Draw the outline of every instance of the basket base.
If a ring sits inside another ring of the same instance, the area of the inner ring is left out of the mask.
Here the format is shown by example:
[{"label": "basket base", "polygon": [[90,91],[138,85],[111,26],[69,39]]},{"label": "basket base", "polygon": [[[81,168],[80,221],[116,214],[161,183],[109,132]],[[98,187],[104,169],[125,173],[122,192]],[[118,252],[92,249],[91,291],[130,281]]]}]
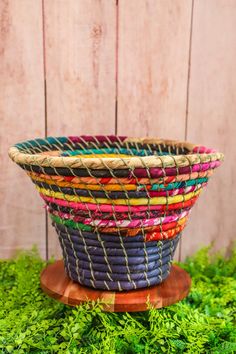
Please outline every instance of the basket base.
[{"label": "basket base", "polygon": [[85,302],[100,300],[103,307],[103,310],[109,312],[125,312],[146,311],[148,308],[147,301],[155,308],[161,308],[177,302],[185,298],[189,292],[191,284],[191,279],[188,273],[176,265],[173,265],[169,276],[164,282],[158,285],[148,288],[124,292],[120,292],[97,290],[83,286],[72,281],[65,273],[63,261],[59,260],[54,263],[49,265],[42,271],[40,281],[42,290],[51,297],[67,305],[75,306]]}]

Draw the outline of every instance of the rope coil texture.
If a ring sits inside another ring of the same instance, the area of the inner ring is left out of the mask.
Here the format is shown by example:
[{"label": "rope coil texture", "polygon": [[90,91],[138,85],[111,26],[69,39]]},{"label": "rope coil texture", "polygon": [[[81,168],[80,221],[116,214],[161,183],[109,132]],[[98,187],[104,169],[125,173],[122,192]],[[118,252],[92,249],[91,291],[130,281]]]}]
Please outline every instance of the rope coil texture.
[{"label": "rope coil texture", "polygon": [[9,155],[30,177],[45,203],[53,224],[58,234],[62,250],[66,272],[71,279],[86,286],[104,290],[123,291],[152,286],[162,282],[169,275],[174,253],[191,210],[215,169],[220,165],[224,155],[212,149],[183,142],[150,138],[132,138],[112,136],[69,136],[30,140],[17,144],[10,148]]}]

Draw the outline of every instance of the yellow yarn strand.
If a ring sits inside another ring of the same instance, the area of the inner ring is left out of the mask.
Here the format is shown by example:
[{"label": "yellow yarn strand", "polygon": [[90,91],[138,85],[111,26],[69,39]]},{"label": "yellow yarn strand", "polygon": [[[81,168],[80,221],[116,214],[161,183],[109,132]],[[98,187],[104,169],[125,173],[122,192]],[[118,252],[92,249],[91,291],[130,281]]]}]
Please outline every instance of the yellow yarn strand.
[{"label": "yellow yarn strand", "polygon": [[156,197],[148,199],[144,198],[140,198],[120,199],[116,199],[112,200],[104,198],[96,198],[96,199],[89,197],[79,197],[77,196],[64,194],[60,192],[56,192],[36,186],[36,189],[42,194],[49,197],[75,202],[99,204],[120,205],[127,205],[125,206],[134,205],[156,205],[161,204],[159,205],[172,204],[187,201],[192,198],[199,195],[202,189],[201,188],[195,192],[193,192],[183,195],[179,195],[167,197]]}]

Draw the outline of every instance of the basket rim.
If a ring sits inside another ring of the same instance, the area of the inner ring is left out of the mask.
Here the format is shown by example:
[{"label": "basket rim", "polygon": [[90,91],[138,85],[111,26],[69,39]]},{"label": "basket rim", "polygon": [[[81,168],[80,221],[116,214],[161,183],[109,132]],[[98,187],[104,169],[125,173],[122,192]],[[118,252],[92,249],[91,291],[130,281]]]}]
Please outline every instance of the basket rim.
[{"label": "basket rim", "polygon": [[[50,143],[50,138],[61,145],[63,144],[59,141],[66,138],[73,147],[73,140],[69,137],[49,137],[42,139],[27,140],[19,144],[10,147],[8,152],[11,159],[18,164],[42,166],[43,167],[60,167],[72,169],[78,168],[87,169],[120,169],[153,168],[182,167],[191,166],[197,164],[206,163],[216,161],[221,161],[225,158],[223,154],[212,149],[209,149],[201,145],[196,145],[186,141],[162,139],[157,137],[131,138],[133,137],[121,137],[117,136],[117,142],[127,143],[156,144],[156,145],[161,144],[165,146],[175,147],[189,150],[190,154],[182,154],[176,155],[172,154],[159,156],[159,155],[125,157],[95,157],[89,158],[61,156],[53,156],[45,154],[33,153],[28,153],[25,144],[36,143],[35,147],[31,144],[32,148],[38,149],[43,142]],[[90,137],[96,140],[99,136],[82,135],[77,137]],[[103,138],[107,138],[107,142],[112,136],[103,136]],[[18,147],[22,145],[23,149]]]}]

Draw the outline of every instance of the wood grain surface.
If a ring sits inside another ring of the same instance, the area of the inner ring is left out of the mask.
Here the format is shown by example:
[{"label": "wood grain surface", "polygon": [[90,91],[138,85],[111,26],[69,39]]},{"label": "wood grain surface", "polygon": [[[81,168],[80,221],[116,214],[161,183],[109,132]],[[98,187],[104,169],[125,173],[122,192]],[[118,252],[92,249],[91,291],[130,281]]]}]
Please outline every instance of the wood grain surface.
[{"label": "wood grain surface", "polygon": [[[47,90],[47,136],[56,136],[90,134],[115,134],[115,61],[116,39],[116,4],[114,0],[109,1],[103,0],[99,1],[89,0],[83,1],[71,0],[67,1],[47,0],[44,3],[45,31],[45,51]],[[49,255],[59,257],[61,253],[56,234],[49,221],[48,237]]]},{"label": "wood grain surface", "polygon": [[191,1],[185,0],[168,1],[142,0],[120,0],[118,8],[118,36],[119,40],[118,45],[118,134],[125,134],[133,136],[150,136],[169,137],[183,140],[185,136],[185,119],[189,48],[189,38],[191,18]]},{"label": "wood grain surface", "polygon": [[236,135],[236,77],[235,73],[236,53],[236,42],[235,38],[236,28],[236,2],[232,0],[227,1],[221,0],[210,0],[206,1],[195,1],[194,9],[192,43],[191,67],[190,74],[187,140],[215,148],[225,153],[225,160],[222,166],[215,174],[193,210],[188,227],[186,228],[182,242],[182,259],[204,245],[214,242],[214,248],[218,250],[225,248],[231,249],[232,243],[235,239],[236,221],[235,215],[236,209],[236,192],[233,181],[236,173],[235,161],[236,157],[235,139]]},{"label": "wood grain surface", "polygon": [[130,291],[128,292],[117,292],[97,290],[83,286],[72,281],[66,274],[64,270],[64,265],[62,261],[56,261],[56,262],[46,267],[41,274],[41,286],[44,292],[53,298],[63,303],[73,306],[79,305],[84,302],[99,300],[103,307],[104,311],[113,312],[125,312],[144,311],[148,309],[148,302],[152,307],[161,308],[170,305],[181,300],[186,297],[190,289],[191,283],[191,279],[187,272],[176,265],[172,266],[171,272],[168,278],[161,284],[149,288]]},{"label": "wood grain surface", "polygon": [[[118,134],[134,136],[149,136],[168,137],[175,139],[184,140],[185,136],[186,106],[189,52],[189,38],[191,22],[191,1],[186,0],[176,1],[132,0],[128,1],[120,0],[118,4],[118,72],[117,95],[117,120]],[[178,245],[175,255],[175,260],[180,259],[180,249]]]},{"label": "wood grain surface", "polygon": [[28,178],[8,158],[7,151],[9,146],[22,140],[46,135],[109,134],[115,133],[135,136],[157,136],[168,138],[187,139],[192,142],[214,147],[225,153],[226,157],[224,164],[216,173],[191,214],[189,225],[184,232],[179,255],[182,260],[202,246],[215,240],[215,249],[230,248],[235,234],[236,222],[234,216],[236,208],[236,194],[233,184],[235,169],[236,146],[234,141],[236,134],[236,77],[235,73],[236,51],[236,0],[128,0],[33,0],[1,0],[0,5],[0,71],[1,75],[0,90],[0,155],[2,168],[0,178],[0,208],[2,219],[0,230],[1,241],[0,257],[11,257],[17,248],[27,248],[36,243],[42,255],[62,256],[56,234],[45,217],[41,202]]},{"label": "wood grain surface", "polygon": [[18,248],[23,249],[31,248],[33,244],[36,244],[42,256],[45,257],[45,213],[42,202],[36,192],[31,182],[24,172],[8,158],[8,148],[13,144],[31,138],[44,136],[45,132],[44,101],[43,51],[41,1],[37,0],[33,2],[29,0],[19,1],[0,1],[0,120],[0,159],[1,163],[0,184],[0,213],[1,217],[0,234],[1,243],[0,252],[0,258],[12,257]]}]

